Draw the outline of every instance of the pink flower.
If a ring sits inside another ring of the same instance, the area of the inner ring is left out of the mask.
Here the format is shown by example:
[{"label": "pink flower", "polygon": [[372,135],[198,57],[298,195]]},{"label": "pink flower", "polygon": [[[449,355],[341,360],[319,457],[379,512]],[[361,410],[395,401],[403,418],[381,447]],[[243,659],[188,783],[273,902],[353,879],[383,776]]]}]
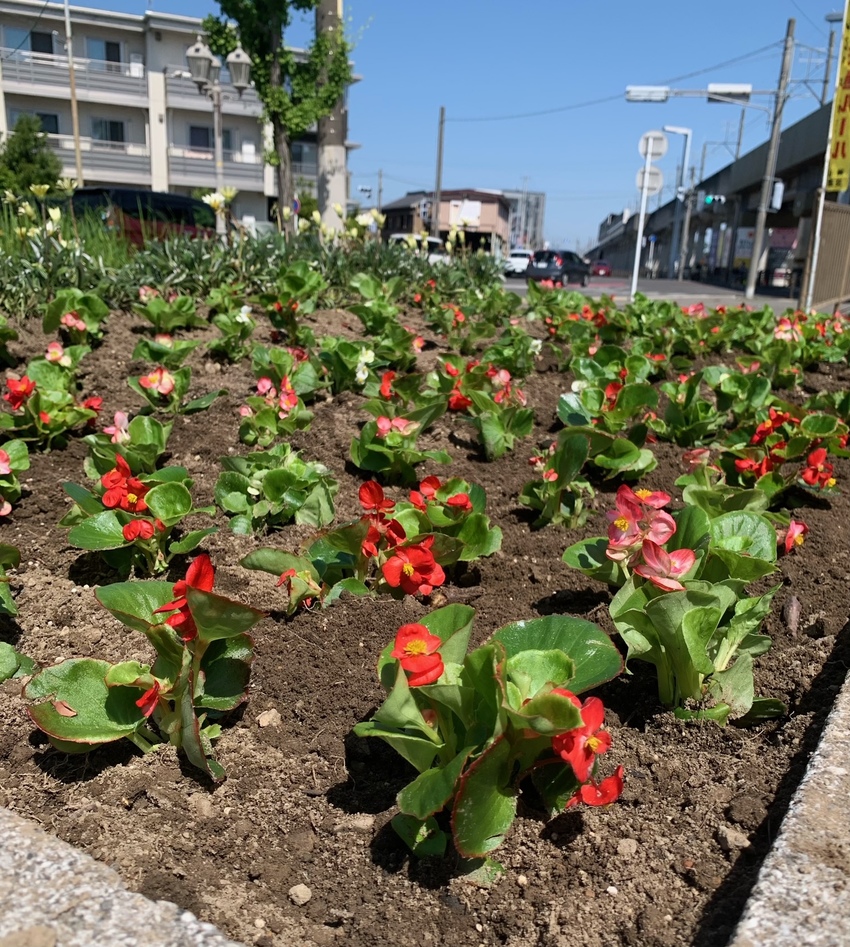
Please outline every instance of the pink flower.
[{"label": "pink flower", "polygon": [[392,431],[397,431],[403,436],[407,436],[414,432],[419,426],[418,422],[403,418],[396,418],[390,419],[384,416],[376,418],[377,434],[380,437],[384,437]]},{"label": "pink flower", "polygon": [[696,558],[693,550],[685,549],[676,550],[669,554],[657,544],[645,539],[640,550],[644,561],[634,569],[635,573],[647,579],[662,591],[680,591],[685,588],[676,578],[684,575],[693,567]]},{"label": "pink flower", "polygon": [[558,480],[558,472],[552,469],[545,469],[542,474],[542,479],[547,482],[554,482]]},{"label": "pink flower", "polygon": [[298,396],[289,381],[288,376],[284,376],[281,381],[281,388],[279,398],[279,409],[278,416],[282,419],[286,418],[298,404]]},{"label": "pink flower", "polygon": [[169,349],[173,347],[173,337],[169,334],[163,333],[159,333],[154,336],[154,341],[158,344]]},{"label": "pink flower", "polygon": [[805,535],[809,532],[809,528],[803,521],[796,521],[792,519],[784,538],[784,553],[789,554],[797,546],[802,545],[805,541]]},{"label": "pink flower", "polygon": [[139,383],[143,388],[153,390],[163,396],[167,396],[172,393],[175,384],[173,375],[169,371],[162,367],[158,367],[149,374],[139,378]]},{"label": "pink flower", "polygon": [[64,313],[60,320],[60,324],[71,330],[74,330],[80,332],[85,332],[87,327],[84,321],[78,317],[78,314],[74,311]]},{"label": "pink flower", "polygon": [[10,458],[8,454],[5,450],[0,449],[0,475],[7,475],[11,473]]},{"label": "pink flower", "polygon": [[803,337],[800,322],[796,319],[792,320],[787,317],[781,317],[774,331],[774,336],[776,340],[797,341],[801,341]]},{"label": "pink flower", "polygon": [[127,443],[131,438],[128,428],[129,420],[128,415],[123,412],[119,411],[114,414],[114,424],[104,428],[104,433],[111,435],[111,442],[117,444]]},{"label": "pink flower", "polygon": [[257,383],[257,391],[259,395],[264,395],[268,394],[273,398],[276,393],[271,379],[264,376],[259,379]]},{"label": "pink flower", "polygon": [[645,539],[662,546],[676,531],[675,522],[667,512],[659,508],[669,502],[670,498],[666,493],[644,490],[634,491],[626,485],[621,485],[616,494],[616,510],[606,513],[610,523],[608,531],[609,546],[605,554],[614,561],[621,561],[635,554]]},{"label": "pink flower", "polygon": [[1,496],[0,497],[0,516],[7,516],[12,510],[12,506],[10,502]]},{"label": "pink flower", "polygon": [[48,343],[45,354],[45,358],[48,362],[55,363],[61,363],[64,356],[64,348],[60,341],[53,341]]},{"label": "pink flower", "polygon": [[151,299],[160,296],[160,292],[154,288],[148,285],[141,285],[138,290],[139,301],[144,304],[148,302]]},{"label": "pink flower", "polygon": [[253,413],[252,409],[246,405],[242,405],[239,409],[239,415],[242,417],[252,417]]},{"label": "pink flower", "polygon": [[683,462],[688,466],[690,472],[706,464],[710,458],[710,450],[706,448],[694,448],[683,453],[682,458]]}]

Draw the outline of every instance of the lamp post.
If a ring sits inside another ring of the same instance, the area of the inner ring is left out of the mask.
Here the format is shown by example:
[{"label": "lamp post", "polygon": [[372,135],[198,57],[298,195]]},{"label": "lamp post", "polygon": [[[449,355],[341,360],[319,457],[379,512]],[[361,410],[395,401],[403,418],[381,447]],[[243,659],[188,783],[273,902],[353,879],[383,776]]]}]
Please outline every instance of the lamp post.
[{"label": "lamp post", "polygon": [[683,160],[679,172],[677,183],[677,203],[674,210],[674,220],[671,244],[669,268],[671,276],[675,271],[678,280],[683,280],[683,269],[681,262],[683,251],[687,241],[687,235],[682,240],[681,231],[682,205],[686,198],[684,186],[689,165],[692,133],[692,129],[683,127],[666,125],[662,127],[665,132],[684,136]]},{"label": "lamp post", "polygon": [[[213,108],[214,161],[215,167],[216,190],[220,192],[224,186],[222,115],[222,88],[219,80],[221,69],[221,61],[212,52],[207,44],[198,36],[195,43],[187,52],[186,56],[191,76],[197,87],[200,94],[205,94],[212,100]],[[251,64],[250,58],[239,45],[226,59],[232,85],[240,97],[249,84]],[[223,215],[216,213],[216,229],[219,234],[225,234],[225,224]]]}]

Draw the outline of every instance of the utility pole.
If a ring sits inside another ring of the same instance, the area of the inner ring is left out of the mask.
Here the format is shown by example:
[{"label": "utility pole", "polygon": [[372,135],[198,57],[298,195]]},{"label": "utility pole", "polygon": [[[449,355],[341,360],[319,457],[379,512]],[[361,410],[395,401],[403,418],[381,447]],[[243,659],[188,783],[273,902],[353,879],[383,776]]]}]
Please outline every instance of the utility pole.
[{"label": "utility pole", "polygon": [[383,170],[379,169],[377,177],[378,178],[377,199],[376,209],[379,214],[381,213],[382,205],[383,177]]},{"label": "utility pole", "polygon": [[835,31],[831,29],[829,35],[828,50],[820,100],[821,106],[826,103],[830,89],[830,83],[834,56],[835,38]]},{"label": "utility pole", "polygon": [[740,117],[737,141],[735,153],[735,161],[739,159],[741,151],[744,131],[746,112],[745,108],[742,108]]},{"label": "utility pole", "polygon": [[74,143],[76,171],[76,180],[78,188],[84,184],[79,118],[76,87],[71,22],[69,4],[69,0],[65,0],[64,8],[66,43],[66,49],[68,61],[70,98],[71,106],[72,128]]},{"label": "utility pole", "polygon": [[431,227],[432,235],[439,238],[440,234],[439,222],[441,198],[444,137],[445,113],[445,106],[440,107],[438,134],[437,156],[436,167],[436,176],[431,217]]},{"label": "utility pole", "polygon": [[690,227],[693,201],[694,199],[694,169],[691,167],[690,176],[690,185],[685,195],[684,201],[685,205],[684,214],[684,221],[682,229],[677,280],[681,283],[684,279],[684,270],[687,260],[690,237]]},{"label": "utility pole", "polygon": [[523,176],[523,188],[521,198],[520,225],[520,243],[524,249],[526,245],[527,217],[528,193],[528,176]]},{"label": "utility pole", "polygon": [[787,95],[788,82],[793,58],[795,19],[788,19],[784,48],[784,52],[775,102],[772,130],[769,142],[765,169],[755,227],[751,259],[745,293],[747,300],[754,297],[763,247],[767,213],[770,201],[777,161],[781,134],[783,108]]}]

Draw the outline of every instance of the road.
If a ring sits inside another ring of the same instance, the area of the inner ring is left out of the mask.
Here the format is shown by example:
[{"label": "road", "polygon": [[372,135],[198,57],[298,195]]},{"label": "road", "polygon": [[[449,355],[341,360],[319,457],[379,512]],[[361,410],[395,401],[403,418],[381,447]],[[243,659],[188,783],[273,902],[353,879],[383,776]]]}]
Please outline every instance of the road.
[{"label": "road", "polygon": [[[650,299],[671,299],[686,305],[703,302],[710,306],[742,304],[745,300],[743,290],[711,285],[699,282],[685,280],[681,282],[671,279],[641,279],[638,283],[638,291]],[[589,287],[583,291],[596,298],[606,294],[623,303],[628,297],[631,282],[627,278],[609,277],[593,277]],[[767,305],[780,312],[788,308],[796,308],[797,299],[774,295],[766,296],[758,295],[749,303],[758,309]],[[524,296],[527,291],[526,281],[520,277],[508,277],[504,288]],[[571,286],[581,292],[580,285]]]}]

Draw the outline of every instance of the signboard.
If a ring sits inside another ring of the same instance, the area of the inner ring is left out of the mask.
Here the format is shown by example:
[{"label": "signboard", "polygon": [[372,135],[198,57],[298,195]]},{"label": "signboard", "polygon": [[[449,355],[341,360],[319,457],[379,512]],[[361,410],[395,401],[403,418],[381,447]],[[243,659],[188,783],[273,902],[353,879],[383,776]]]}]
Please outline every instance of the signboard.
[{"label": "signboard", "polygon": [[668,140],[663,132],[657,130],[653,130],[643,134],[639,142],[639,154],[646,159],[647,155],[651,160],[657,160],[664,157],[668,149]]},{"label": "signboard", "polygon": [[663,184],[663,175],[660,169],[650,164],[649,169],[643,168],[639,169],[636,178],[636,186],[640,190],[646,189],[647,196],[653,196],[657,194],[662,190]]},{"label": "signboard", "polygon": [[826,191],[845,191],[850,185],[850,4],[845,11],[840,51],[837,83],[832,108],[831,138]]},{"label": "signboard", "polygon": [[748,228],[744,229],[738,229],[736,233],[733,263],[733,268],[737,269],[748,265],[752,256],[755,232],[753,228]]},{"label": "signboard", "polygon": [[478,228],[481,224],[482,201],[465,200],[452,200],[450,203],[450,226]]}]

